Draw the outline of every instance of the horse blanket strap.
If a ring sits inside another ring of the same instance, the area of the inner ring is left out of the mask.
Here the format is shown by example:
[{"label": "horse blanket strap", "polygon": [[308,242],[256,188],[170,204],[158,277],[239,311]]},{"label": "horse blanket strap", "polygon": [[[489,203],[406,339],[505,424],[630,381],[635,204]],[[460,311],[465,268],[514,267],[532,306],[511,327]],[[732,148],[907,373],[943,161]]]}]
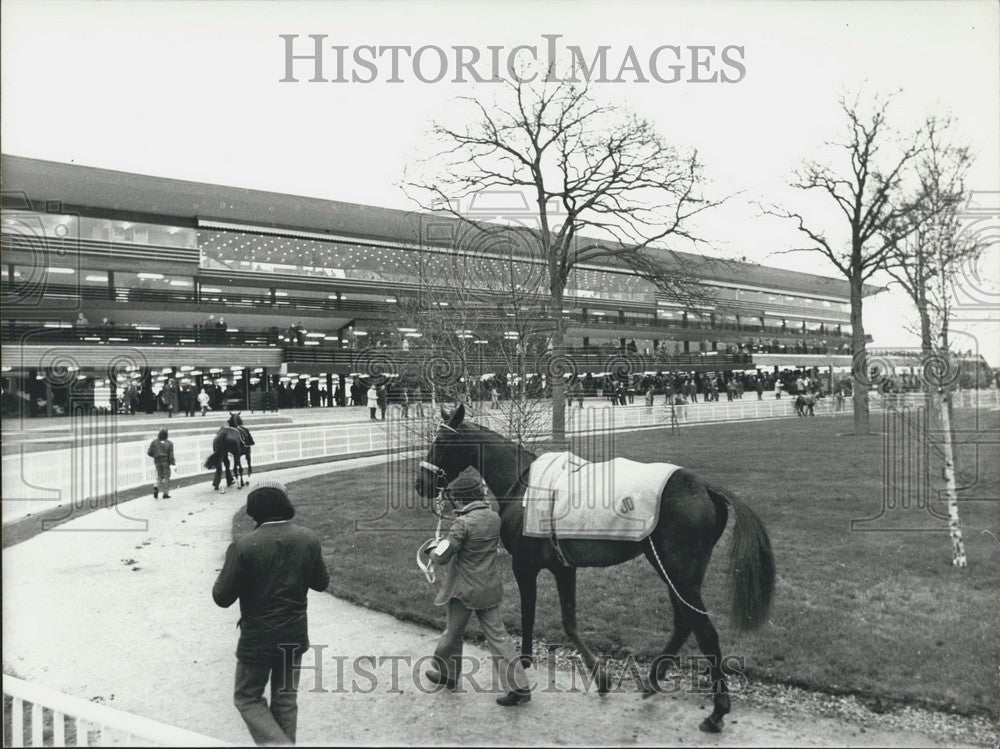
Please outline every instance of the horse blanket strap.
[{"label": "horse blanket strap", "polygon": [[641,463],[621,458],[603,462],[589,462],[569,452],[555,452],[541,454],[531,466],[522,503],[525,509],[523,532],[525,536],[564,540],[571,539],[613,540],[638,542],[648,537],[657,524],[663,487],[679,466],[666,463]]},{"label": "horse blanket strap", "polygon": [[[560,546],[557,538],[554,523],[551,528],[550,541],[557,558],[561,565],[568,567],[575,566],[568,563],[568,562]],[[556,499],[556,492],[551,492],[552,498],[552,503],[550,509],[550,517],[554,515]]]}]

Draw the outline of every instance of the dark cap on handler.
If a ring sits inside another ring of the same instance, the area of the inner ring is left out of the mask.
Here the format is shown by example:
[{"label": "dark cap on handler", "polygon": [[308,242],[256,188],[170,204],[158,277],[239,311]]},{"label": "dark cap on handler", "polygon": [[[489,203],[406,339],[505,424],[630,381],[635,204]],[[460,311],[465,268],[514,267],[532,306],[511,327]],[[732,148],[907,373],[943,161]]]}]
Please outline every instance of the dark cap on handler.
[{"label": "dark cap on handler", "polygon": [[450,484],[448,488],[453,498],[456,502],[467,503],[484,500],[484,495],[480,478],[473,471],[466,469]]},{"label": "dark cap on handler", "polygon": [[289,520],[294,517],[295,511],[289,498],[286,487],[282,483],[275,481],[264,481],[249,493],[247,500],[246,513],[259,524],[270,521]]}]

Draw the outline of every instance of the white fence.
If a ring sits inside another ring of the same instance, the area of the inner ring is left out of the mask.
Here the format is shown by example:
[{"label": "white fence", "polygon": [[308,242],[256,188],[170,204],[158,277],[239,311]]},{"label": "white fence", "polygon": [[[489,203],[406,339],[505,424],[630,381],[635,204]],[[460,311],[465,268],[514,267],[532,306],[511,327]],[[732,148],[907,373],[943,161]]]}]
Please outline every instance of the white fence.
[{"label": "white fence", "polygon": [[[152,745],[175,746],[226,746],[225,742],[79,698],[66,695],[48,687],[3,675],[3,690],[6,714],[6,698],[10,698],[10,714],[4,716],[4,732],[10,731],[10,747],[77,746],[147,746]],[[30,712],[30,729],[25,719],[26,712]]]},{"label": "white fence", "polygon": [[[147,442],[116,443],[114,425],[107,416],[67,421],[66,449],[20,453],[3,456],[2,503],[4,524],[41,511],[74,502],[79,508],[124,491],[152,483],[155,477],[153,463],[145,454]],[[417,418],[404,421],[391,418],[399,412],[390,411],[390,421],[272,429],[255,433],[254,468],[379,451],[426,447],[430,433]],[[660,395],[652,407],[647,407],[641,395],[632,406],[574,407],[567,409],[567,428],[570,433],[670,426],[671,410]],[[678,426],[737,421],[794,417],[794,397],[787,396],[777,399],[767,393],[762,401],[750,392],[743,399],[674,406]],[[210,439],[204,435],[175,438],[176,477],[206,474],[203,463],[210,450]],[[961,391],[954,396],[956,407],[997,407],[1000,403],[997,391]],[[907,404],[924,403],[921,392],[891,396],[871,395],[872,411]],[[502,412],[485,409],[471,418],[498,431],[505,431]],[[824,398],[814,407],[817,417],[835,413],[836,399]],[[538,430],[547,431],[549,414],[542,414]],[[850,398],[843,400],[843,413],[850,413],[852,405]]]}]

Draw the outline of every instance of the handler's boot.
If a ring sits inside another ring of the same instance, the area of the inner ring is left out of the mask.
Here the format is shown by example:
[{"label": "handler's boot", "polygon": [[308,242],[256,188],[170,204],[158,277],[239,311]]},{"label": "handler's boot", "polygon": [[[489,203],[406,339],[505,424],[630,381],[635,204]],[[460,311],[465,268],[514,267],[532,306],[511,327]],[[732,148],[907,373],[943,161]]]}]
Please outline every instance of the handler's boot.
[{"label": "handler's boot", "polygon": [[427,669],[425,672],[425,677],[431,682],[435,684],[442,685],[451,690],[455,690],[457,686],[456,680],[450,680],[445,678],[439,670],[435,669]]},{"label": "handler's boot", "polygon": [[515,706],[529,702],[531,698],[530,690],[514,690],[509,692],[505,695],[496,699],[496,704],[506,707]]}]

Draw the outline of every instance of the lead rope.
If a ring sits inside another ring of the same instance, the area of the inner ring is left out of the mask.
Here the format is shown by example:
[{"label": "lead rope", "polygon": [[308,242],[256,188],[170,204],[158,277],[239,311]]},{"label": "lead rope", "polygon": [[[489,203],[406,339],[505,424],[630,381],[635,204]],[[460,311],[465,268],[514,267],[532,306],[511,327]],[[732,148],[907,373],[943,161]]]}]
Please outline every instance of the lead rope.
[{"label": "lead rope", "polygon": [[428,560],[425,564],[421,556],[425,550],[431,547],[435,547],[441,542],[441,531],[442,519],[439,513],[434,538],[423,543],[418,549],[416,555],[416,559],[417,565],[423,573],[428,583],[432,584],[436,582],[436,576],[435,567],[432,559],[428,556]]},{"label": "lead rope", "polygon": [[695,612],[708,617],[708,612],[699,609],[687,602],[678,592],[665,570],[658,555],[650,535],[647,539],[660,572],[672,591],[681,602],[686,606]]}]

